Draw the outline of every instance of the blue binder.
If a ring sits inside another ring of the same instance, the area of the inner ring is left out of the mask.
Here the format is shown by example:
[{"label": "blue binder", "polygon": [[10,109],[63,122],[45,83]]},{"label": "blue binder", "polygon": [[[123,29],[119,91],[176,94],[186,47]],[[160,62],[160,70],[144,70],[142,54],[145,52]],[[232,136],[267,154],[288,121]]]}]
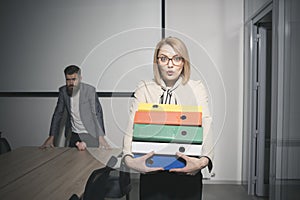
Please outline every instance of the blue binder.
[{"label": "blue binder", "polygon": [[[185,159],[179,158],[175,155],[155,155],[150,158],[146,160],[146,166],[151,167],[161,167],[165,169],[163,170],[169,170],[175,168],[181,168],[185,167],[186,163]],[[146,154],[134,154],[134,157],[139,157],[144,155]]]}]

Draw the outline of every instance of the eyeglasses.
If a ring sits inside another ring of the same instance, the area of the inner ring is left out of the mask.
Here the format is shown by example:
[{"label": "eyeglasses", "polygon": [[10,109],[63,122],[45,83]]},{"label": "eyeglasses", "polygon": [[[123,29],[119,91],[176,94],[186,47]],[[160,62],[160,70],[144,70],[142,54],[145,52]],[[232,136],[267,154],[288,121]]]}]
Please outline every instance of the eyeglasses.
[{"label": "eyeglasses", "polygon": [[169,62],[171,60],[173,64],[174,65],[178,66],[179,65],[183,62],[183,57],[176,55],[171,58],[168,57],[164,55],[161,55],[163,56],[157,57],[160,63],[160,64],[165,65],[167,65]]}]

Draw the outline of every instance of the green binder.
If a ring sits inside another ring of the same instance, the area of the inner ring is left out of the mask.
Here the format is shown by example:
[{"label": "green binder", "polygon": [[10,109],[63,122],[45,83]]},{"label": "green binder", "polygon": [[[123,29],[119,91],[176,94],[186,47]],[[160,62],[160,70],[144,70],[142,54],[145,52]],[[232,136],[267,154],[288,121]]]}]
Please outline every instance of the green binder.
[{"label": "green binder", "polygon": [[195,144],[202,144],[203,138],[203,128],[198,126],[178,126],[168,125],[146,124],[134,124],[133,139],[134,141],[155,142],[170,142],[174,143]]}]

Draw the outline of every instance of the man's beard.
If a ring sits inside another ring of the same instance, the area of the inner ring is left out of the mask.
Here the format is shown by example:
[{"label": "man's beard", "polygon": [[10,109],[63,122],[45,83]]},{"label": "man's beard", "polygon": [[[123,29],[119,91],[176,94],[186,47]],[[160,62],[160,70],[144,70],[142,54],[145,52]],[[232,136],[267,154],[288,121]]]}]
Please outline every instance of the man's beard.
[{"label": "man's beard", "polygon": [[68,96],[72,97],[73,96],[74,96],[78,93],[79,89],[79,87],[77,86],[67,86],[66,90],[67,88],[67,92]]}]

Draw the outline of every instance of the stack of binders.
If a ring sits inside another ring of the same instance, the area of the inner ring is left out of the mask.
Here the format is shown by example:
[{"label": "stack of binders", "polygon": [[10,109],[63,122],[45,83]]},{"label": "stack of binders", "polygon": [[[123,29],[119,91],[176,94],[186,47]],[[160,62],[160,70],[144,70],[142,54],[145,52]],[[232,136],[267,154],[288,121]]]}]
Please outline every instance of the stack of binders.
[{"label": "stack of binders", "polygon": [[147,160],[146,165],[150,167],[162,167],[166,170],[174,168],[181,168],[185,166],[185,162],[183,159],[176,157],[176,152],[180,152],[186,155],[193,156],[200,156],[202,147],[203,136],[202,119],[202,110],[201,106],[187,106],[164,104],[155,104],[141,103],[138,107],[138,111],[136,111],[134,119],[133,139],[132,146],[132,151],[136,157],[144,155],[154,150],[155,154],[152,158]]}]

